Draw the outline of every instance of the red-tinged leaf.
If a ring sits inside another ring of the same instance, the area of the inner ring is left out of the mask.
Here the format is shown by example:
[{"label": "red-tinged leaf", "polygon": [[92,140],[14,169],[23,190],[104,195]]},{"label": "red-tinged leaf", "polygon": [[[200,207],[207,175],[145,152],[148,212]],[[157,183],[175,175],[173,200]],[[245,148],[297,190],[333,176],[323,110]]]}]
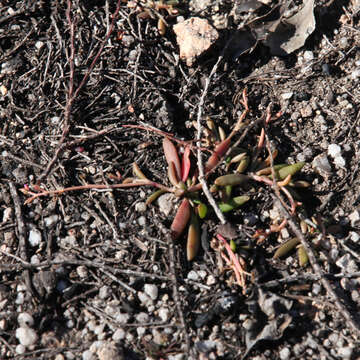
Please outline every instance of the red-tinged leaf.
[{"label": "red-tinged leaf", "polygon": [[220,158],[226,153],[229,148],[231,140],[232,139],[228,138],[226,139],[216,146],[215,151],[215,152],[219,157]]},{"label": "red-tinged leaf", "polygon": [[220,159],[216,153],[213,153],[208,160],[205,167],[205,172],[209,172],[211,170],[216,166]]},{"label": "red-tinged leaf", "polygon": [[220,160],[222,156],[226,153],[229,148],[231,140],[230,138],[227,138],[219,144],[216,147],[213,154],[211,155],[206,164],[205,168],[206,172],[207,172],[214,168]]},{"label": "red-tinged leaf", "polygon": [[168,167],[168,177],[170,181],[173,186],[178,186],[179,182],[179,179],[176,172],[175,164],[172,162],[171,162]]},{"label": "red-tinged leaf", "polygon": [[177,150],[174,144],[166,137],[164,137],[163,142],[163,149],[167,163],[168,163],[169,167],[171,163],[175,163],[174,164],[176,170],[177,178],[179,179],[183,178],[181,176],[181,166],[180,161]]},{"label": "red-tinged leaf", "polygon": [[187,245],[187,259],[188,261],[192,261],[194,259],[198,252],[200,245],[200,232],[199,223],[196,215],[192,213],[191,220],[188,232]]},{"label": "red-tinged leaf", "polygon": [[182,176],[181,180],[185,183],[187,179],[189,174],[191,165],[190,156],[190,147],[188,146],[186,146],[182,159],[182,166],[181,170]]},{"label": "red-tinged leaf", "polygon": [[189,221],[191,214],[190,204],[188,199],[184,198],[186,199],[183,199],[178,209],[174,219],[171,225],[171,231],[173,240],[175,240],[180,237],[187,225]]}]

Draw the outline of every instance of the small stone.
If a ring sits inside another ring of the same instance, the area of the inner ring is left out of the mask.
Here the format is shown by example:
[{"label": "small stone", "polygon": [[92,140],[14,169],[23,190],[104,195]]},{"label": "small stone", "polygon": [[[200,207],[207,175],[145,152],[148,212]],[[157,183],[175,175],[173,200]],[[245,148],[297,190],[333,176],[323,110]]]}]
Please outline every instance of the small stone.
[{"label": "small stone", "polygon": [[19,314],[17,320],[20,327],[30,327],[34,324],[34,320],[32,316],[28,313],[24,312]]},{"label": "small stone", "polygon": [[149,322],[149,316],[148,314],[144,312],[139,312],[141,313],[137,314],[135,318],[137,322],[141,323],[145,323]]},{"label": "small stone", "polygon": [[336,156],[334,160],[334,163],[336,167],[341,168],[345,168],[346,163],[345,159],[341,156]]},{"label": "small stone", "polygon": [[151,298],[146,293],[142,292],[138,292],[138,294],[137,294],[140,301],[140,302],[146,306],[149,306],[153,304],[153,302]]},{"label": "small stone", "polygon": [[138,212],[145,212],[147,208],[146,204],[143,202],[138,202],[137,204],[136,202],[135,209]]},{"label": "small stone", "polygon": [[32,229],[29,231],[29,235],[28,239],[29,243],[32,247],[37,247],[40,245],[41,241],[42,238],[41,233],[38,229]]},{"label": "small stone", "polygon": [[11,207],[7,207],[9,208],[5,208],[3,212],[3,216],[2,223],[5,223],[11,220],[12,216],[12,214],[13,212]]},{"label": "small stone", "polygon": [[60,117],[56,116],[55,116],[51,118],[50,121],[53,125],[57,125],[60,121]]},{"label": "small stone", "polygon": [[96,360],[96,356],[95,355],[92,351],[88,350],[85,350],[82,355],[82,360]]},{"label": "small stone", "polygon": [[118,328],[113,334],[112,339],[116,342],[118,342],[124,339],[126,334],[124,330],[122,328]]},{"label": "small stone", "polygon": [[214,276],[213,275],[209,275],[207,278],[206,285],[210,286],[215,284],[216,282],[216,280]]},{"label": "small stone", "polygon": [[17,295],[16,299],[15,300],[15,304],[20,305],[22,305],[23,304],[25,300],[25,296],[23,292],[19,292]]},{"label": "small stone", "polygon": [[50,227],[57,223],[59,219],[59,216],[57,215],[51,215],[51,216],[44,218],[44,223],[46,227]]},{"label": "small stone", "polygon": [[20,355],[25,353],[26,351],[26,347],[24,345],[20,344],[18,345],[17,345],[15,350],[17,354],[21,354]]},{"label": "small stone", "polygon": [[358,233],[354,232],[350,232],[350,238],[352,241],[356,243],[359,242],[360,236]]},{"label": "small stone", "polygon": [[55,360],[65,360],[64,356],[61,354],[57,354],[54,359]]},{"label": "small stone", "polygon": [[331,174],[332,171],[331,166],[326,155],[322,154],[321,154],[317,156],[316,156],[313,161],[312,164],[313,167],[320,172],[323,172],[327,174]]},{"label": "small stone", "polygon": [[351,226],[354,227],[358,225],[360,220],[360,214],[358,210],[356,210],[352,212],[348,217],[351,223]]},{"label": "small stone", "polygon": [[312,289],[312,293],[315,295],[319,295],[321,291],[321,285],[317,283],[314,283]]},{"label": "small stone", "polygon": [[173,29],[176,35],[178,44],[180,49],[180,58],[186,60],[186,64],[189,66],[193,64],[197,56],[201,55],[204,52],[209,49],[212,44],[218,39],[219,35],[216,29],[213,28],[206,19],[202,19],[197,17],[193,17],[184,21],[173,26]]},{"label": "small stone", "polygon": [[173,209],[174,209],[174,205],[176,201],[175,195],[171,193],[165,193],[158,198],[157,203],[159,207],[160,212],[162,212],[165,216],[169,216]]},{"label": "small stone", "polygon": [[339,145],[335,144],[330,144],[328,147],[328,155],[334,158],[340,155],[341,155],[341,147]]},{"label": "small stone", "polygon": [[129,321],[130,317],[130,315],[126,313],[120,313],[115,316],[116,321],[121,324],[125,324]]},{"label": "small stone", "polygon": [[123,359],[123,358],[115,344],[105,341],[96,352],[97,355],[99,360],[119,360]]},{"label": "small stone", "polygon": [[346,254],[340,258],[336,261],[336,265],[342,269],[345,273],[352,273],[357,272],[359,271],[357,266],[356,262],[352,259],[350,254]]},{"label": "small stone", "polygon": [[141,337],[139,338],[143,337],[146,331],[146,328],[142,327],[137,327],[136,330],[138,337]]},{"label": "small stone", "polygon": [[282,360],[288,360],[290,357],[291,353],[289,349],[290,348],[284,348],[279,352],[280,358]]},{"label": "small stone", "polygon": [[103,300],[107,298],[111,295],[111,288],[108,286],[105,285],[101,287],[99,291],[99,298]]},{"label": "small stone", "polygon": [[342,37],[339,42],[340,46],[340,48],[344,49],[348,47],[349,43],[347,38],[346,37]]},{"label": "small stone", "polygon": [[20,344],[26,347],[30,346],[35,344],[38,338],[37,334],[36,333],[33,329],[25,327],[21,327],[16,329],[16,338],[19,340]]},{"label": "small stone", "polygon": [[199,280],[199,275],[193,270],[192,270],[188,273],[187,278],[188,280],[197,281]]},{"label": "small stone", "polygon": [[0,85],[0,92],[2,96],[6,96],[8,92],[8,90],[5,85],[1,84],[3,85]]},{"label": "small stone", "polygon": [[158,287],[156,285],[152,284],[146,284],[144,286],[144,290],[145,292],[152,300],[156,300],[158,296]]},{"label": "small stone", "polygon": [[341,347],[337,349],[338,356],[339,356],[343,359],[351,359],[354,348],[352,347]]},{"label": "small stone", "polygon": [[353,70],[351,74],[351,78],[354,80],[358,80],[356,79],[360,78],[360,68]]},{"label": "small stone", "polygon": [[313,114],[313,110],[311,106],[310,105],[306,105],[305,107],[300,109],[301,116],[304,118],[307,118],[312,116]]},{"label": "small stone", "polygon": [[36,255],[31,256],[30,261],[31,264],[36,265],[40,264],[40,260],[39,256],[35,254]]},{"label": "small stone", "polygon": [[314,59],[314,55],[312,51],[305,51],[303,56],[305,61],[310,61]]},{"label": "small stone", "polygon": [[138,218],[137,221],[140,226],[145,226],[146,224],[146,220],[145,216],[142,216]]},{"label": "small stone", "polygon": [[295,92],[288,92],[281,94],[281,96],[283,100],[287,100],[291,99],[294,93]]},{"label": "small stone", "polygon": [[163,322],[167,322],[169,320],[170,314],[169,310],[166,308],[160,308],[158,314],[161,319]]},{"label": "small stone", "polygon": [[360,295],[358,291],[357,290],[353,290],[352,292],[351,290],[351,297],[354,302],[359,302],[360,298]]},{"label": "small stone", "polygon": [[81,279],[84,279],[88,277],[88,271],[86,266],[82,265],[81,265],[77,267],[76,270],[77,273]]},{"label": "small stone", "polygon": [[37,41],[35,44],[36,49],[39,50],[44,46],[44,42],[41,41]]}]

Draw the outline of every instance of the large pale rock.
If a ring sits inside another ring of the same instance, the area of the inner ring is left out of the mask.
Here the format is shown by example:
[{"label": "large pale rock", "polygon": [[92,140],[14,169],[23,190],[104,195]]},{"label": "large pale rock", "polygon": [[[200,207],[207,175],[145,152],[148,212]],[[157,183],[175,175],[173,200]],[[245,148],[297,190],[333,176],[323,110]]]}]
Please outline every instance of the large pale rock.
[{"label": "large pale rock", "polygon": [[182,22],[174,25],[173,29],[177,37],[177,42],[179,46],[180,50],[180,58],[187,61],[185,62],[189,67],[193,64],[197,56],[201,55],[204,52],[209,49],[212,44],[217,40],[219,36],[217,30],[212,27],[207,20],[195,17],[194,17]]}]

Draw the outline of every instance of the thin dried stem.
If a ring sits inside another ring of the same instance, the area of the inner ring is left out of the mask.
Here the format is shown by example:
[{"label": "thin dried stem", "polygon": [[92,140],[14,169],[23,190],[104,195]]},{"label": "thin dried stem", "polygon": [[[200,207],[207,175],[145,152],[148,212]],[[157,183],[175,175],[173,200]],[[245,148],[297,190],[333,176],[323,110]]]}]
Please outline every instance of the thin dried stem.
[{"label": "thin dried stem", "polygon": [[99,49],[76,90],[74,90],[74,80],[75,68],[74,64],[75,52],[75,20],[71,18],[72,0],[67,0],[66,18],[68,23],[70,34],[70,54],[68,59],[70,68],[67,98],[64,115],[64,124],[61,137],[54,155],[43,172],[38,179],[38,184],[46,177],[47,177],[63,150],[65,141],[70,130],[72,107],[74,101],[87,81],[95,66],[101,54],[106,43],[110,37],[113,31],[116,19],[120,10],[121,0],[118,0],[116,9],[112,17],[112,21],[108,31]]},{"label": "thin dried stem", "polygon": [[148,180],[140,181],[128,183],[114,184],[110,185],[102,184],[91,184],[75,186],[70,187],[62,189],[52,190],[43,190],[39,193],[35,193],[26,189],[20,189],[23,193],[33,195],[25,201],[25,205],[30,203],[37,198],[41,197],[52,196],[56,196],[61,195],[66,192],[88,190],[109,190],[114,189],[135,187],[142,186],[152,186],[163,190],[167,192],[172,192],[179,191],[179,189],[170,188],[158,183]]},{"label": "thin dried stem", "polygon": [[[223,214],[217,204],[214,198],[211,194],[208,186],[205,179],[205,175],[202,152],[198,147],[197,152],[197,158],[199,174],[199,180],[202,186],[202,189],[207,199],[214,210],[218,218],[223,225],[227,222]],[[222,53],[213,67],[210,74],[206,79],[205,84],[199,103],[198,107],[197,120],[197,138],[196,136],[198,146],[201,146],[201,141],[203,128],[201,122],[203,110],[204,102],[207,95],[210,83],[212,76],[216,73],[218,66],[223,59],[223,55],[229,43],[228,41]]]}]

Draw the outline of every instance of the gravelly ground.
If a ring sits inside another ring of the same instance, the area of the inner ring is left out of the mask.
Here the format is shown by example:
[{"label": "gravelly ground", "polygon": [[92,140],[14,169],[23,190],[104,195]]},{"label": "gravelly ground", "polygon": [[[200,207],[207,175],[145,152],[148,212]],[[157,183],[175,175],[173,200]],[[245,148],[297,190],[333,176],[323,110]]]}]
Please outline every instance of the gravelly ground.
[{"label": "gravelly ground", "polygon": [[[113,2],[33,2],[0,0],[0,142],[1,146],[0,359],[240,359],[244,356],[253,359],[354,359],[358,357],[359,330],[354,329],[310,264],[301,268],[295,252],[285,259],[272,259],[279,244],[294,236],[290,226],[258,243],[252,235],[277,221],[274,193],[269,186],[257,184],[245,189],[251,200],[235,212],[225,215],[235,230],[235,242],[249,274],[243,291],[212,240],[218,230],[219,221],[212,212],[202,224],[206,231],[199,254],[191,263],[186,260],[185,238],[173,244],[168,231],[179,201],[171,194],[147,207],[144,202],[154,189],[147,187],[75,191],[36,199],[24,205],[31,196],[25,191],[53,190],[89,184],[115,184],[132,175],[132,163],[136,162],[148,178],[169,186],[162,147],[163,134],[153,128],[172,134],[176,139],[189,141],[197,136],[191,122],[196,119],[204,85],[228,38],[248,15],[243,13],[233,18],[233,1],[196,1],[179,6],[185,19],[195,15],[211,19],[220,32],[219,42],[190,67],[180,60],[176,38],[170,27],[180,18],[165,18],[169,25],[164,36],[158,35],[156,11],[146,17],[127,1],[122,2],[113,29],[111,19],[116,7]],[[204,119],[208,117],[230,134],[244,107],[240,101],[243,90],[247,89],[249,108],[246,125],[234,138],[249,130],[241,145],[249,150],[257,144],[260,127],[250,125],[264,116],[271,102],[273,114],[281,110],[282,116],[268,125],[266,131],[271,144],[279,153],[276,163],[306,161],[300,177],[313,185],[299,194],[303,205],[297,210],[307,219],[317,219],[319,232],[310,225],[306,237],[332,289],[356,326],[360,301],[359,244],[360,204],[359,179],[360,32],[358,2],[338,1],[325,3],[320,0],[315,6],[316,28],[303,47],[286,57],[273,57],[262,43],[253,51],[236,59],[225,57],[212,78],[202,109]],[[109,37],[93,69],[79,92],[77,90],[108,33]],[[65,10],[70,3],[75,45],[71,47],[71,27]],[[220,166],[215,177],[225,173],[225,166]],[[266,158],[266,148],[259,156]],[[245,243],[250,249],[240,250]]]}]

